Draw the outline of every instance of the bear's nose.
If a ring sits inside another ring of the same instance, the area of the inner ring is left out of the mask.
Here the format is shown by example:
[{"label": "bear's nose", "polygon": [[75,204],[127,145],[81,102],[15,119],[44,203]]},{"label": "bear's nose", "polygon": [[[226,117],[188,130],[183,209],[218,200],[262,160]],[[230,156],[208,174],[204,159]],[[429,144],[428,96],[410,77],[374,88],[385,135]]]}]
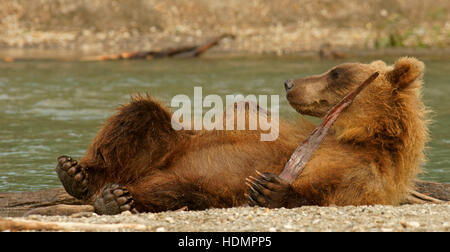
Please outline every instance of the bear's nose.
[{"label": "bear's nose", "polygon": [[284,83],[284,84],[286,91],[290,91],[294,86],[294,82],[291,80],[286,80]]}]

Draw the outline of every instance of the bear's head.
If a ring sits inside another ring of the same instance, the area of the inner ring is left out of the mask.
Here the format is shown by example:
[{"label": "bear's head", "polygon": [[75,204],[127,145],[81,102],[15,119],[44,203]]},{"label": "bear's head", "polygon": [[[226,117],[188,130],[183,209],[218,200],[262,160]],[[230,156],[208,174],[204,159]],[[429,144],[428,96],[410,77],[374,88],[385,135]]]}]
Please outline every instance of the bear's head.
[{"label": "bear's head", "polygon": [[[401,90],[406,88],[416,80],[420,78],[423,74],[424,67],[423,63],[413,58],[405,58],[398,59],[394,67],[388,66],[383,61],[375,61],[369,64],[353,63],[345,63],[337,66],[322,74],[293,80],[288,80],[284,83],[287,94],[287,98],[292,107],[302,114],[318,117],[324,116],[328,110],[336,104],[347,94],[352,91],[372,74],[379,71],[380,75],[371,86],[374,88],[368,88],[365,93],[377,100],[383,98],[384,103],[388,100],[390,94],[394,94],[396,90]],[[355,99],[355,105],[362,99]]]},{"label": "bear's head", "polygon": [[340,114],[340,118],[334,123],[339,138],[358,139],[362,140],[379,134],[400,135],[407,125],[412,125],[411,121],[417,121],[424,120],[425,109],[420,98],[420,91],[424,69],[424,63],[414,58],[402,57],[392,66],[388,66],[382,61],[375,61],[369,64],[355,63],[347,63],[339,65],[322,74],[286,81],[285,86],[288,100],[292,107],[300,113],[317,117],[322,117],[347,94],[353,90],[375,72],[379,73],[378,77],[358,95],[350,106]]}]

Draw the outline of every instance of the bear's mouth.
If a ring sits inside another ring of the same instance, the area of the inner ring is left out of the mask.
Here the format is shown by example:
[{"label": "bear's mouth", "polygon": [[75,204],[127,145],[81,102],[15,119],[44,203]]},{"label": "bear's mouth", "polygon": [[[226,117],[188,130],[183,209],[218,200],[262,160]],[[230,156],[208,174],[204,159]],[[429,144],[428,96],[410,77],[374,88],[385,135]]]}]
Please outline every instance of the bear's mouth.
[{"label": "bear's mouth", "polygon": [[293,101],[288,100],[291,106],[298,112],[303,115],[307,115],[320,118],[324,116],[332,106],[327,100],[324,100],[316,101],[312,103],[308,104],[304,104]]}]

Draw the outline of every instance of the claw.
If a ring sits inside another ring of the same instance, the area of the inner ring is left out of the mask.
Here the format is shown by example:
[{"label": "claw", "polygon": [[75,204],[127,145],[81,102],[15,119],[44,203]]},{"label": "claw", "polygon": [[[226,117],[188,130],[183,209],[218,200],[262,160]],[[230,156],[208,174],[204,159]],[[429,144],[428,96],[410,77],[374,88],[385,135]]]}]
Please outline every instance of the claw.
[{"label": "claw", "polygon": [[253,186],[255,184],[252,185],[246,182],[246,185],[255,193],[260,193],[256,190],[255,189]]},{"label": "claw", "polygon": [[269,182],[281,184],[287,184],[284,180],[279,177],[272,174],[270,174],[274,176],[270,176],[266,174],[268,173],[263,173],[257,170],[255,170],[257,174],[263,178],[265,180]]},{"label": "claw", "polygon": [[251,176],[250,176],[247,178],[246,179],[247,182],[252,184],[253,185],[257,186],[257,184],[255,184],[259,181],[257,179]]},{"label": "claw", "polygon": [[256,187],[260,190],[265,189],[272,190],[271,187],[265,182],[274,182],[269,180],[263,177],[264,178],[255,178],[251,176],[249,176],[248,179],[248,181],[252,183]]},{"label": "claw", "polygon": [[267,181],[271,181],[271,177],[269,177],[265,174],[257,170],[255,170],[256,173]]},{"label": "claw", "polygon": [[250,176],[245,179],[245,184],[250,188],[247,195],[249,205],[254,205],[271,208],[284,206],[285,202],[284,201],[289,190],[289,185],[285,183],[282,179],[275,175],[270,173],[263,173],[259,171],[256,171],[257,177]]},{"label": "claw", "polygon": [[246,196],[250,203],[248,204],[251,206],[255,206],[259,204],[250,196],[251,195],[245,193],[244,195]]},{"label": "claw", "polygon": [[266,185],[257,179],[250,176],[252,180],[249,180],[249,181],[253,186],[253,188],[257,190],[259,194],[264,194],[263,190],[266,189],[268,189]]}]

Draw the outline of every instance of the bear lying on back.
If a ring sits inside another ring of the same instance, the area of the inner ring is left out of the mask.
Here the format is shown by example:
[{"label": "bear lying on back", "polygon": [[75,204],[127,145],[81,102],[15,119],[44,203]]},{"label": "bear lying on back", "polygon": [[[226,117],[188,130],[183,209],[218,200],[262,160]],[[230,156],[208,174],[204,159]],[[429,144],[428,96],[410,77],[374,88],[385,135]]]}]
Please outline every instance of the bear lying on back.
[{"label": "bear lying on back", "polygon": [[227,207],[240,206],[246,203],[268,207],[296,207],[304,205],[350,205],[399,204],[405,200],[413,185],[412,181],[420,171],[420,165],[424,158],[423,152],[428,136],[426,121],[426,110],[421,100],[421,90],[424,64],[416,59],[404,57],[398,60],[394,66],[387,66],[383,61],[376,61],[369,64],[351,63],[341,64],[322,74],[285,82],[287,98],[293,108],[302,114],[321,117],[334,105],[377,70],[381,75],[355,98],[353,103],[342,113],[320,147],[314,154],[302,173],[292,185],[288,185],[277,176],[295,149],[313,130],[314,125],[307,122],[297,125],[281,120],[279,124],[279,138],[271,142],[260,142],[260,131],[174,131],[171,126],[171,114],[168,109],[150,97],[136,97],[128,104],[120,107],[117,113],[107,120],[80,161],[76,161],[67,156],[59,156],[56,171],[67,192],[76,198],[93,201],[96,212],[100,214],[117,214],[123,211],[156,212],[187,207],[190,211],[216,207]]}]

